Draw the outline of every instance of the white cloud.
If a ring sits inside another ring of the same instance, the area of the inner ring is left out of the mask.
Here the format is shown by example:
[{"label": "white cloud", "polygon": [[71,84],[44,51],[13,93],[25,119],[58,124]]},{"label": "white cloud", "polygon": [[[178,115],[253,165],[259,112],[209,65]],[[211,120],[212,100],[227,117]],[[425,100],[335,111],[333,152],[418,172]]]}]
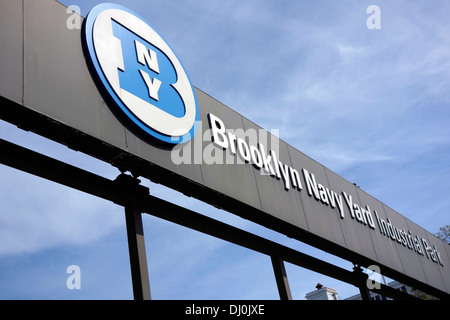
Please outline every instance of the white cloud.
[{"label": "white cloud", "polygon": [[54,247],[84,244],[96,239],[103,237],[119,227],[124,227],[124,218],[122,209],[106,201],[89,196],[76,191],[10,168],[1,166],[0,173],[3,178],[0,183],[0,188],[2,195],[2,205],[0,217],[0,255],[24,253],[33,253]]}]

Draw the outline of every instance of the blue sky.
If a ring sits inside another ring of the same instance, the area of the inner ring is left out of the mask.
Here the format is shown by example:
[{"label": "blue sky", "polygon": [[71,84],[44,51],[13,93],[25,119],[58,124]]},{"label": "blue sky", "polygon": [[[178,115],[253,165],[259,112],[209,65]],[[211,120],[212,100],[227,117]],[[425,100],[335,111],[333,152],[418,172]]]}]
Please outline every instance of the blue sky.
[{"label": "blue sky", "polygon": [[[146,18],[171,46],[184,65],[194,85],[266,129],[278,129],[282,139],[363,189],[373,196],[432,233],[449,223],[450,201],[447,191],[450,187],[450,40],[449,3],[445,1],[331,1],[191,0],[137,1],[115,1],[126,6]],[[0,165],[0,194],[2,206],[0,217],[0,299],[132,299],[132,293],[123,209],[115,205]],[[154,299],[277,299],[278,295],[269,257],[245,249],[146,215],[144,221],[151,290]],[[211,207],[145,180],[143,184],[150,187],[152,194],[282,243],[350,270],[352,264]],[[1,137],[113,179],[119,174],[118,169],[2,122],[0,126]],[[342,298],[355,294],[358,289],[346,284],[286,263],[293,299],[302,299],[319,282],[338,291]],[[381,8],[381,30],[368,30],[366,8],[373,3]],[[74,264],[81,267],[81,290],[68,290],[66,268]],[[79,5],[83,16],[99,1],[63,0],[64,5]]]}]

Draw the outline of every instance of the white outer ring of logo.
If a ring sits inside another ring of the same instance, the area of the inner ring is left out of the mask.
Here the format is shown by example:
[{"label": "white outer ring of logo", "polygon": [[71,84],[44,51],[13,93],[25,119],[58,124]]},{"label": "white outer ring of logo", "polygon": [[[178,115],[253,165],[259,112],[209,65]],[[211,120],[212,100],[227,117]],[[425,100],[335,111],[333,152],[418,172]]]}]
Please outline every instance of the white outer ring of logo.
[{"label": "white outer ring of logo", "polygon": [[[196,100],[190,81],[178,59],[166,42],[145,22],[129,12],[117,9],[109,9],[100,13],[96,19],[93,28],[93,43],[98,62],[103,72],[111,87],[127,108],[142,122],[154,130],[169,137],[181,137],[190,132],[194,125],[197,111]],[[173,65],[177,74],[177,82],[171,86],[178,92],[185,106],[185,113],[183,117],[176,117],[160,109],[129,92],[120,87],[118,69],[124,70],[123,56],[121,46],[121,41],[113,35],[112,24],[113,19],[163,52],[169,59]]]}]

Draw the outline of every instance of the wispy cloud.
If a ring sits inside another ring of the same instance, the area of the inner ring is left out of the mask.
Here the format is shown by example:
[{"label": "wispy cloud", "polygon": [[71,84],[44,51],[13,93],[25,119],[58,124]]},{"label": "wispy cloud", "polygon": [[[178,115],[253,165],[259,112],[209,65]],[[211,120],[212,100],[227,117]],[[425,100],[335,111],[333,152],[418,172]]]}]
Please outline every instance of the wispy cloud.
[{"label": "wispy cloud", "polygon": [[118,227],[122,227],[124,220],[121,208],[107,202],[52,183],[30,175],[5,167],[0,167],[0,173],[2,178],[0,187],[3,191],[3,197],[8,200],[3,203],[0,218],[0,256],[9,254],[28,253],[34,253],[51,248],[65,246],[84,244],[105,236]]}]

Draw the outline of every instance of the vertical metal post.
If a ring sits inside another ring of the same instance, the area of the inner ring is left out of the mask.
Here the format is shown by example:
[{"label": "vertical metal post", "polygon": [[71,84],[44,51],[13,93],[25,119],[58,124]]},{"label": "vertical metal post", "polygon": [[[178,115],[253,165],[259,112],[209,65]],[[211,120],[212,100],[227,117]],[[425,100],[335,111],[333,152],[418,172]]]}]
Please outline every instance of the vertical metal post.
[{"label": "vertical metal post", "polygon": [[292,297],[286,272],[283,260],[282,260],[277,256],[271,256],[272,263],[276,280],[279,293],[281,301],[282,300],[292,300]]},{"label": "vertical metal post", "polygon": [[135,202],[131,202],[125,206],[125,211],[127,232],[130,260],[132,279],[134,299],[137,300],[150,300],[151,298],[147,263],[145,246],[141,211],[139,209]]},{"label": "vertical metal post", "polygon": [[358,286],[362,300],[371,300],[371,296],[369,291],[367,287],[367,282],[368,276],[362,272],[362,268],[360,266],[356,265],[355,265],[353,269],[354,270],[353,272],[358,280],[359,285]]},{"label": "vertical metal post", "polygon": [[359,289],[362,300],[371,300],[370,292],[369,291],[365,285],[363,286],[359,286]]}]

